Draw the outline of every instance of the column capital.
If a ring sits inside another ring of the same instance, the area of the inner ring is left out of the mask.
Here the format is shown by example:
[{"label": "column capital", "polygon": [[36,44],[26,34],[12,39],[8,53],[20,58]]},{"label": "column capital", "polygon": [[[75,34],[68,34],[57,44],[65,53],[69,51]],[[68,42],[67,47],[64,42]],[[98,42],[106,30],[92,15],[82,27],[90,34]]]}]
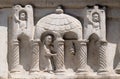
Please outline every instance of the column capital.
[{"label": "column capital", "polygon": [[78,41],[81,45],[86,45],[88,42],[88,40],[82,40]]},{"label": "column capital", "polygon": [[60,38],[56,39],[53,43],[55,45],[63,45],[64,43],[64,39]]},{"label": "column capital", "polygon": [[102,45],[106,46],[108,43],[107,41],[103,41],[101,40],[96,42],[97,46],[101,46]]},{"label": "column capital", "polygon": [[36,40],[32,40],[32,43],[40,43],[40,39],[34,39]]},{"label": "column capital", "polygon": [[17,40],[13,40],[13,44],[19,44],[19,41]]},{"label": "column capital", "polygon": [[64,42],[64,39],[60,38],[58,38],[54,41],[63,42]]}]

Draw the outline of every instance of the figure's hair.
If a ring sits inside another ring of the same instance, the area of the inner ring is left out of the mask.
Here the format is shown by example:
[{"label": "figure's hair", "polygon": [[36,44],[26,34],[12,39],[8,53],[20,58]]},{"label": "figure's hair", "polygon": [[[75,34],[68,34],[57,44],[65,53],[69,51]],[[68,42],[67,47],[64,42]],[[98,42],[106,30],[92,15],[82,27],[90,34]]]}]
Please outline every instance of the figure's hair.
[{"label": "figure's hair", "polygon": [[45,34],[47,35],[43,35],[41,38],[41,41],[44,42],[45,38],[45,37],[50,36],[52,37],[52,43],[55,39],[54,35],[50,34]]},{"label": "figure's hair", "polygon": [[100,16],[98,12],[94,12],[93,14],[92,12],[92,20],[94,21],[93,17],[94,15],[98,15],[99,22],[100,20]]},{"label": "figure's hair", "polygon": [[25,20],[27,20],[27,12],[25,10],[21,10],[20,12],[19,10],[19,19],[22,19],[20,17],[21,13],[25,13]]},{"label": "figure's hair", "polygon": [[99,16],[99,13],[95,12],[91,14],[93,15],[92,16],[96,14]]}]

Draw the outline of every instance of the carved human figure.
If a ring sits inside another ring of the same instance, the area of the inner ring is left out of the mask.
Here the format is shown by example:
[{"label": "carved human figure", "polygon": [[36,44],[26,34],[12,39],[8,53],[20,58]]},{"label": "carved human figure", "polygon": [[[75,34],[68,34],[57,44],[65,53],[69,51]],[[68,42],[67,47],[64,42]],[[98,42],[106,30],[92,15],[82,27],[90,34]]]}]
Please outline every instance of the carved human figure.
[{"label": "carved human figure", "polygon": [[95,12],[93,13],[92,13],[91,17],[92,15],[91,19],[89,16],[88,19],[89,23],[88,28],[90,28],[91,32],[91,34],[89,30],[89,35],[91,35],[93,33],[98,34],[96,35],[100,36],[101,25],[100,24],[100,17],[99,13]]},{"label": "carved human figure", "polygon": [[98,13],[96,12],[92,14],[92,21],[94,22],[93,25],[94,25],[93,28],[100,28],[100,27],[99,23],[100,25],[99,21],[100,23],[100,18]]},{"label": "carved human figure", "polygon": [[27,13],[25,11],[21,11],[19,14],[19,19],[15,14],[15,18],[16,22],[18,22],[20,30],[21,29],[22,30],[27,28]]},{"label": "carved human figure", "polygon": [[52,43],[53,41],[53,37],[50,35],[46,35],[48,36],[45,36],[43,43],[44,43],[45,55],[47,62],[46,62],[48,66],[46,66],[48,67],[44,70],[50,73],[53,73],[51,72],[55,69],[53,69],[53,64],[51,63],[55,61],[52,61],[52,56],[56,56]]},{"label": "carved human figure", "polygon": [[[104,8],[99,8],[99,6],[94,6],[93,9],[89,8],[86,8],[86,18],[83,20],[85,21],[84,26],[84,39],[89,39],[89,36],[92,36],[90,35],[94,33],[97,34],[100,38],[101,40],[106,41],[106,23],[105,19],[106,17],[105,12],[105,8],[103,7]],[[102,33],[104,34],[101,34]]]},{"label": "carved human figure", "polygon": [[[13,40],[14,41],[13,43],[13,47],[12,51],[13,49],[13,54],[14,60],[12,61],[14,64],[12,66],[11,72],[19,72],[24,70],[22,67],[22,65],[20,65],[20,58],[19,54],[20,46],[20,41],[18,39],[19,37]],[[19,25],[19,28],[22,30],[26,28],[27,27],[26,23],[27,25],[26,21],[27,17],[25,11],[23,13],[22,10],[19,14],[19,19],[18,16],[15,15],[14,18],[16,19],[14,19],[16,23],[20,24]]]}]

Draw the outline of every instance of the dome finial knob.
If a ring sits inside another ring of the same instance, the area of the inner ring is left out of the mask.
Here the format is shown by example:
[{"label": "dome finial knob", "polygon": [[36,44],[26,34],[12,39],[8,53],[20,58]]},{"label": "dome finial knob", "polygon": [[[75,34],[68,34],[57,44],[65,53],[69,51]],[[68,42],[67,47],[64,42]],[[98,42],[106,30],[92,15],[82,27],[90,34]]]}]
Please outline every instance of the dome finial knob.
[{"label": "dome finial knob", "polygon": [[57,15],[58,14],[62,14],[64,12],[62,8],[60,7],[62,6],[58,6],[56,10]]}]

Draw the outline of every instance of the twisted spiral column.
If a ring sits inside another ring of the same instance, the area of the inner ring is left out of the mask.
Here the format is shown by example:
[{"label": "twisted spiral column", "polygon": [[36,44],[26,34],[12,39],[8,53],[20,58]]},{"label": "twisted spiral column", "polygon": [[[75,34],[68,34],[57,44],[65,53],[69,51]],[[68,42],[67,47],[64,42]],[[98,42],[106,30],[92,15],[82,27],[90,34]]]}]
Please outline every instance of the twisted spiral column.
[{"label": "twisted spiral column", "polygon": [[32,49],[33,47],[32,52],[32,60],[31,67],[30,71],[33,72],[39,72],[40,71],[39,66],[39,41],[33,41],[32,44]]},{"label": "twisted spiral column", "polygon": [[88,41],[78,41],[77,51],[76,49],[77,53],[78,59],[78,67],[77,72],[87,72],[87,68],[86,70],[87,66],[87,47],[86,42]]},{"label": "twisted spiral column", "polygon": [[62,39],[58,39],[60,40],[56,40],[55,43],[55,47],[57,54],[56,52],[57,55],[55,57],[55,62],[56,72],[64,72],[65,71],[64,60],[64,40]]},{"label": "twisted spiral column", "polygon": [[99,54],[99,72],[107,72],[107,65],[106,52],[107,42],[103,41],[100,41],[99,44],[99,50],[98,48]]},{"label": "twisted spiral column", "polygon": [[18,68],[20,63],[20,59],[18,58],[20,58],[19,53],[19,41],[17,40],[12,42],[14,43],[13,44],[11,58],[12,56],[11,60],[11,64],[12,62],[11,67],[11,72],[19,72],[19,68]]}]

